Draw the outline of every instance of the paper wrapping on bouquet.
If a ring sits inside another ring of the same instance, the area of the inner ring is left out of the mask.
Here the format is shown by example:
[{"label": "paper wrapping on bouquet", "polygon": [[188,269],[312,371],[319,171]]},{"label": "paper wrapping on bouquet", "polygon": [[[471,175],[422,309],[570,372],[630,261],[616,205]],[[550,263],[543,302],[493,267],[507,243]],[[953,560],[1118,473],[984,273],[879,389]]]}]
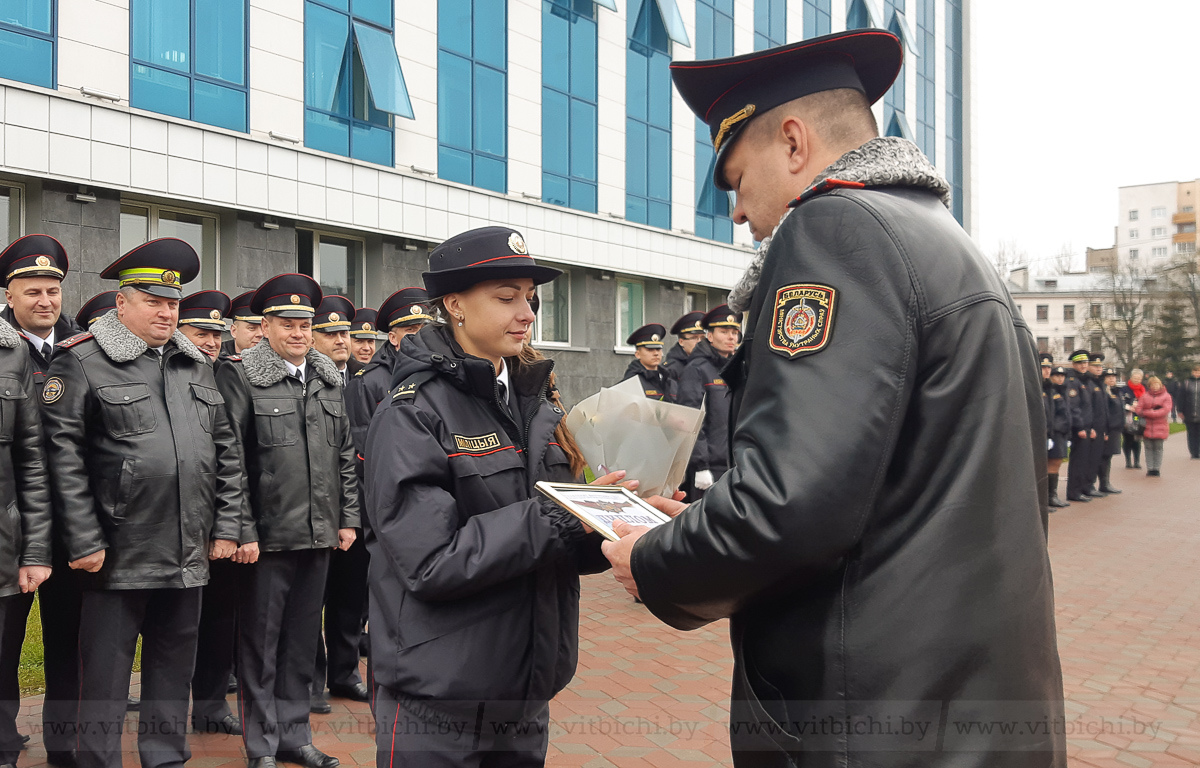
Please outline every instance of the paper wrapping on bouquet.
[{"label": "paper wrapping on bouquet", "polygon": [[572,409],[566,421],[592,471],[600,474],[608,471],[625,470],[628,478],[641,481],[636,493],[642,497],[657,495],[670,496],[681,484],[704,418],[704,410],[646,398],[639,378],[633,377],[585,399]]}]

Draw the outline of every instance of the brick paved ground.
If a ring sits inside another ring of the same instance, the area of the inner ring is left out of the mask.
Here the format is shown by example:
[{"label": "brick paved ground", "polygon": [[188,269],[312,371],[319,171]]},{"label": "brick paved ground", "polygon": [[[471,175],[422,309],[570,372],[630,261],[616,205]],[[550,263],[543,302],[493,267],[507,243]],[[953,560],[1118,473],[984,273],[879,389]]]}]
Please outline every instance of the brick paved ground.
[{"label": "brick paved ground", "polygon": [[[1142,472],[1114,469],[1114,481],[1126,493],[1059,512],[1051,519],[1051,548],[1055,573],[1059,640],[1067,695],[1068,743],[1072,766],[1099,768],[1200,765],[1200,462],[1188,461],[1182,435],[1169,440],[1162,479],[1146,478]],[[549,766],[623,767],[730,766],[725,721],[731,661],[724,622],[690,633],[677,633],[656,622],[605,574],[584,579],[579,672],[572,685],[554,701]],[[349,765],[370,765],[375,761],[370,719],[365,706],[334,699],[334,714],[314,717],[317,745]],[[239,738],[192,735],[193,767],[244,766]],[[40,713],[40,696],[23,701],[21,730],[30,733]],[[44,765],[44,752],[36,735],[21,765]],[[126,736],[128,767],[138,763],[132,736]],[[128,731],[136,728],[135,716],[130,715]]]}]

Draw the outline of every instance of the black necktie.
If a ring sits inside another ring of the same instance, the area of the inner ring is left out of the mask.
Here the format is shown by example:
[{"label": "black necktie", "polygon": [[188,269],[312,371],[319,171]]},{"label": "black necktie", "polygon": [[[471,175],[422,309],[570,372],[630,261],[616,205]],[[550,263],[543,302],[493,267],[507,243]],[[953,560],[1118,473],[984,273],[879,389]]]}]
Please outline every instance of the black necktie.
[{"label": "black necktie", "polygon": [[511,417],[512,413],[509,405],[507,389],[506,385],[502,382],[497,381],[498,387],[500,403],[502,410]]},{"label": "black necktie", "polygon": [[42,352],[42,356],[46,361],[50,361],[52,356],[53,350],[53,345],[48,342],[43,341]]}]

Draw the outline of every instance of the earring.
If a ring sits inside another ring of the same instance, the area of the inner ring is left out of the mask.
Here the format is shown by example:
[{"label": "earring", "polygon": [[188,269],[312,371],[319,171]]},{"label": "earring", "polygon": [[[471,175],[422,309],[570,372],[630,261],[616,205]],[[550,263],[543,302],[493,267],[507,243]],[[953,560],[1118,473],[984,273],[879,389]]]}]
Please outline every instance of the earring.
[{"label": "earring", "polygon": [[459,314],[458,319],[458,324],[457,322],[458,327],[463,327],[464,323],[463,324],[464,316]]}]

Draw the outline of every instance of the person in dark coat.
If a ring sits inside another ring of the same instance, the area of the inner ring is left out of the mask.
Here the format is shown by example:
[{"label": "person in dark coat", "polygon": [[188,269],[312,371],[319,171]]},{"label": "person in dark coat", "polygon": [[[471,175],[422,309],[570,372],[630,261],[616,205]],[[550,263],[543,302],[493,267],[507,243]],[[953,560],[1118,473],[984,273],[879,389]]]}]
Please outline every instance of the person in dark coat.
[{"label": "person in dark coat", "polygon": [[1187,431],[1187,443],[1190,455],[1194,459],[1200,459],[1200,362],[1192,366],[1190,377],[1179,384],[1179,401],[1176,405],[1176,412],[1184,423]]},{"label": "person in dark coat", "polygon": [[1091,498],[1084,491],[1086,487],[1091,455],[1097,435],[1093,429],[1093,399],[1091,395],[1088,365],[1090,354],[1085,348],[1073,351],[1069,357],[1072,368],[1066,371],[1065,387],[1068,404],[1071,412],[1072,434],[1068,464],[1067,500],[1071,502],[1089,502]]},{"label": "person in dark coat", "polygon": [[243,500],[240,449],[223,407],[209,359],[176,329],[181,286],[199,274],[199,259],[192,247],[179,239],[163,238],[138,246],[105,269],[100,277],[121,281],[115,308],[81,334],[59,343],[41,396],[55,520],[61,531],[69,567],[78,571],[83,591],[81,617],[78,759],[79,768],[118,768],[122,765],[121,733],[138,635],[142,636],[141,681],[147,699],[141,703],[138,748],[144,766],[179,765],[189,758],[185,728],[201,606],[201,588],[209,581],[209,561],[229,557],[238,545]]},{"label": "person in dark coat", "polygon": [[[560,271],[535,264],[516,230],[489,226],[452,237],[432,252],[424,282],[446,324],[426,327],[402,341],[394,369],[395,386],[374,415],[365,443],[367,514],[370,519],[371,654],[375,684],[377,764],[394,768],[497,765],[539,766],[545,763],[549,700],[572,679],[577,662],[579,574],[604,570],[599,534],[588,533],[576,518],[533,489],[538,480],[573,482],[582,472],[584,461],[564,424],[564,408],[553,398],[550,378],[554,364],[525,346],[535,315],[531,305],[536,285],[552,280]],[[596,482],[615,482],[625,473],[612,473]],[[463,728],[440,729],[440,724],[460,721]]]},{"label": "person in dark coat", "polygon": [[312,348],[312,319],[323,297],[319,285],[307,275],[287,274],[268,279],[256,292],[249,309],[263,317],[264,339],[245,353],[227,358],[216,375],[234,429],[244,448],[249,514],[243,517],[242,544],[233,560],[247,565],[241,576],[237,650],[238,695],[246,750],[250,768],[274,768],[277,759],[313,768],[333,768],[339,761],[313,747],[309,710],[323,599],[331,550],[350,548],[357,535],[359,512],[353,452],[342,393],[343,377],[329,358]]},{"label": "person in dark coat", "polygon": [[691,354],[695,347],[705,336],[701,323],[705,314],[701,311],[694,311],[685,314],[677,320],[670,330],[671,334],[677,336],[678,340],[667,354],[665,364],[670,369],[674,370],[678,377],[686,366]]},{"label": "person in dark coat", "polygon": [[1111,482],[1111,465],[1112,457],[1121,454],[1121,436],[1125,421],[1125,410],[1120,391],[1116,385],[1117,377],[1115,369],[1108,368],[1103,371],[1103,389],[1105,396],[1106,430],[1107,440],[1104,444],[1104,452],[1101,462],[1098,479],[1100,492],[1110,495],[1121,494],[1120,490],[1116,489]]},{"label": "person in dark coat", "polygon": [[736,349],[740,339],[741,314],[733,312],[727,305],[722,304],[707,313],[701,321],[707,336],[696,345],[680,378],[678,403],[692,407],[706,409],[703,423],[689,463],[683,489],[689,499],[696,500],[727,471],[730,461],[728,441],[730,410],[730,391],[721,371]]},{"label": "person in dark coat", "polygon": [[231,301],[230,314],[229,313],[231,338],[222,344],[221,353],[222,357],[239,354],[255,346],[261,339],[263,334],[261,325],[262,317],[253,313],[250,309],[250,304],[256,291],[251,290],[234,297]]},{"label": "person in dark coat", "polygon": [[1097,437],[1091,444],[1090,463],[1083,493],[1092,498],[1108,496],[1100,486],[1099,477],[1104,458],[1109,450],[1108,421],[1108,403],[1103,380],[1104,362],[1104,354],[1093,352],[1090,357],[1088,369],[1086,388],[1090,393],[1092,405],[1092,419],[1091,426]]},{"label": "person in dark coat", "polygon": [[626,344],[634,347],[635,360],[631,361],[624,374],[622,381],[635,377],[639,377],[645,396],[650,399],[671,402],[676,401],[677,389],[677,381],[673,373],[662,364],[663,352],[663,340],[666,334],[666,328],[660,324],[649,324],[634,331],[626,340]]},{"label": "person in dark coat", "polygon": [[51,511],[42,430],[32,363],[22,334],[0,318],[0,507],[5,511],[0,516],[0,765],[15,767],[22,747],[22,736],[17,732],[16,721],[20,706],[18,671],[27,618],[36,589],[53,576],[51,564]]},{"label": "person in dark coat", "polygon": [[[209,582],[203,588],[195,667],[192,676],[192,704],[191,725],[195,732],[241,735],[241,724],[228,707],[227,698],[229,682],[234,666],[239,565],[227,559],[211,562]],[[185,297],[180,303],[179,331],[190,340],[218,366],[221,353],[221,335],[225,329],[224,318],[231,312],[231,300],[221,291],[200,291]]]},{"label": "person in dark coat", "polygon": [[[75,335],[86,324],[75,322],[61,311],[61,281],[69,270],[68,256],[57,239],[44,235],[28,235],[13,242],[0,255],[0,280],[5,286],[5,308],[0,315],[18,334],[29,357],[35,389],[34,405],[40,406],[42,391],[54,353],[55,344]],[[42,709],[43,741],[49,763],[57,768],[73,768],[75,761],[77,703],[79,686],[78,665],[78,642],[81,596],[76,576],[68,566],[63,543],[58,530],[52,530],[52,562],[55,578],[39,589],[39,601],[46,689]],[[24,636],[25,620],[19,614],[23,608],[26,614],[32,606],[32,594],[14,601],[9,610],[9,619],[21,632],[21,640],[14,634],[11,639],[18,651]],[[108,308],[115,306],[115,300],[109,300]]]},{"label": "person in dark coat", "polygon": [[[747,315],[746,340],[724,369],[732,391],[732,468],[695,504],[652,500],[678,517],[653,529],[621,527],[624,539],[603,544],[619,580],[660,620],[685,631],[728,617],[734,660],[730,739],[735,766],[826,768],[856,766],[1064,768],[1066,739],[1053,725],[1020,731],[974,731],[969,741],[959,740],[971,721],[1060,723],[1064,710],[1047,537],[1046,432],[1035,340],[995,269],[949,212],[949,185],[913,143],[879,136],[869,105],[887,92],[903,63],[904,49],[896,37],[880,30],[856,30],[723,60],[671,64],[683,100],[708,123],[717,153],[714,184],[737,190],[733,221],[746,222],[762,245],[728,300]],[[889,721],[932,722],[928,735],[886,736],[871,726]]]},{"label": "person in dark coat", "polygon": [[378,330],[378,312],[372,308],[358,308],[355,312],[349,333],[352,357],[364,366],[373,359],[377,351],[377,343],[382,337]]},{"label": "person in dark coat", "polygon": [[[1177,405],[1178,401],[1181,382],[1175,376],[1174,371],[1166,371],[1163,377],[1164,386],[1169,394],[1172,398],[1172,402]],[[1178,411],[1175,407],[1170,414],[1171,421],[1178,422]]]},{"label": "person in dark coat", "polygon": [[1145,392],[1145,387],[1142,382],[1144,375],[1142,369],[1136,368],[1130,371],[1128,380],[1121,390],[1121,394],[1126,414],[1126,426],[1122,438],[1122,448],[1125,458],[1125,469],[1141,468],[1142,435],[1140,429],[1142,425],[1140,417],[1135,414],[1137,402]]},{"label": "person in dark coat", "polygon": [[[310,705],[310,712],[325,714],[332,710],[324,695],[327,684],[332,695],[357,701],[367,701],[370,697],[358,671],[361,624],[367,593],[367,556],[362,535],[358,535],[347,550],[336,549],[331,553],[324,594],[323,631],[318,638]],[[349,299],[336,295],[325,295],[312,321],[314,349],[330,358],[347,384],[365,366],[352,356],[350,331],[355,310]],[[344,401],[346,390],[344,386],[342,390]]]},{"label": "person in dark coat", "polygon": [[1058,475],[1062,462],[1066,455],[1070,431],[1070,415],[1063,389],[1065,370],[1060,367],[1054,368],[1052,355],[1043,354],[1041,366],[1043,377],[1043,402],[1047,420],[1048,490],[1048,499],[1051,510],[1067,507],[1069,503],[1061,500],[1058,496]]}]

